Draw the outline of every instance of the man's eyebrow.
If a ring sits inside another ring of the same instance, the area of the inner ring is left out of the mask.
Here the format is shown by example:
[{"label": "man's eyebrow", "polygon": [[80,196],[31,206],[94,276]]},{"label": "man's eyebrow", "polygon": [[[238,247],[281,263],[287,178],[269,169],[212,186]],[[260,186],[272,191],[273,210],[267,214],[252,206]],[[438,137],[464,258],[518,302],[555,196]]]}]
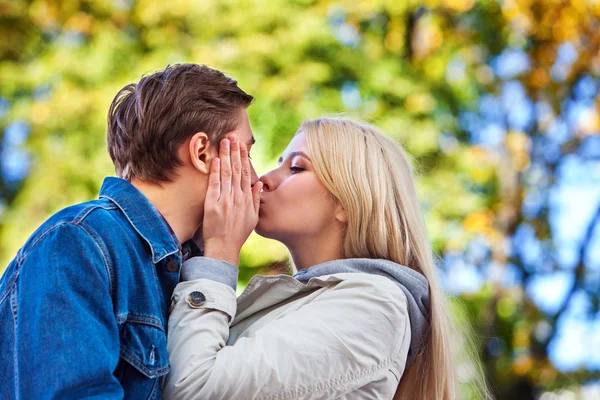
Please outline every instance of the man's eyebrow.
[{"label": "man's eyebrow", "polygon": [[[301,151],[297,151],[289,154],[287,158],[292,158],[296,156],[300,156],[307,159],[308,161],[312,163],[312,161],[309,156],[305,153]],[[280,157],[278,161],[278,162],[280,165],[283,161],[283,157]]]}]

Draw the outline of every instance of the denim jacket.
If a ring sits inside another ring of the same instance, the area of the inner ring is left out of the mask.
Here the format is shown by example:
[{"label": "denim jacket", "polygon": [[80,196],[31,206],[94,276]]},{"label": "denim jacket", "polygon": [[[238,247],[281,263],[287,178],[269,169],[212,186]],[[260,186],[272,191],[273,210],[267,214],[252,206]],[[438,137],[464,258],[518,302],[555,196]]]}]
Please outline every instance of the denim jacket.
[{"label": "denim jacket", "polygon": [[178,282],[182,259],[181,248],[172,231],[146,197],[127,181],[110,177],[105,179],[98,199],[64,209],[53,216],[38,229],[18,252],[0,280],[0,399],[96,398],[101,399],[159,399],[161,395],[159,379],[169,373],[166,333],[171,293]]}]

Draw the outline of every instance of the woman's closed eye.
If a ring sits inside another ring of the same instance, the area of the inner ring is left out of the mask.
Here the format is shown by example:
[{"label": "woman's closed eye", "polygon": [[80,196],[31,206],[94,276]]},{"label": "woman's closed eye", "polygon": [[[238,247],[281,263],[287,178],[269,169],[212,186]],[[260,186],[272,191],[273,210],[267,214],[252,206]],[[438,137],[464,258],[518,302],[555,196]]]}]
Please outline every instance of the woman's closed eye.
[{"label": "woman's closed eye", "polygon": [[290,168],[290,172],[293,174],[301,172],[305,170],[304,168],[297,166],[291,166]]}]

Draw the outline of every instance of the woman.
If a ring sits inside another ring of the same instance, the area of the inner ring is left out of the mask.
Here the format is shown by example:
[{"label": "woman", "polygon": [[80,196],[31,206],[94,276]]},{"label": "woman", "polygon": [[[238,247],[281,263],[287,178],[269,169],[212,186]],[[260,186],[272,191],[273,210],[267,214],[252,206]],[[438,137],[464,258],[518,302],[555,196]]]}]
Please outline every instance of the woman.
[{"label": "woman", "polygon": [[[449,340],[453,330],[447,309],[447,300],[439,285],[415,190],[411,168],[401,147],[369,125],[341,119],[318,119],[303,123],[281,158],[277,168],[260,178],[263,186],[257,232],[287,245],[298,272],[293,276],[256,276],[235,303],[236,267],[231,264],[202,257],[189,260],[182,273],[187,282],[179,283],[173,298],[174,307],[169,320],[169,351],[172,368],[164,387],[166,398],[229,399],[454,399],[457,395],[455,351]],[[484,394],[484,385],[478,384]]]}]

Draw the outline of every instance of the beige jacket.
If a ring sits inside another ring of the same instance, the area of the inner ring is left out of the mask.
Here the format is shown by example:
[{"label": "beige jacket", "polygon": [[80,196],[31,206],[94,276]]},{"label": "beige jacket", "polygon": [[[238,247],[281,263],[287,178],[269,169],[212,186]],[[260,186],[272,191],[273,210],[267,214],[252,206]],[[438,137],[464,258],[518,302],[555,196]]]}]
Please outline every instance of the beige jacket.
[{"label": "beige jacket", "polygon": [[170,399],[392,399],[404,370],[411,339],[406,295],[389,279],[377,275],[350,273],[340,273],[311,279],[306,285],[290,276],[255,276],[237,301],[234,290],[226,284],[204,279],[180,283],[176,288],[173,297],[173,307],[169,320],[169,351],[172,370],[164,382],[163,397]]}]

